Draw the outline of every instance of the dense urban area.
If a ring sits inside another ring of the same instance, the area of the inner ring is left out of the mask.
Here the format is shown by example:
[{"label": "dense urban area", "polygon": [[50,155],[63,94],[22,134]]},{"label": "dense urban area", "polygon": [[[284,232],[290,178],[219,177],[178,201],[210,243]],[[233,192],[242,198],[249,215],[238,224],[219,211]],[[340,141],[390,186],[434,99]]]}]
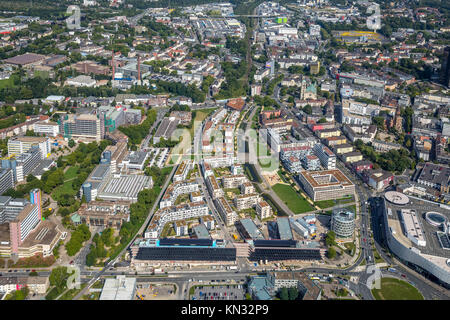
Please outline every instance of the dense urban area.
[{"label": "dense urban area", "polygon": [[443,0],[282,0],[275,2],[258,0],[219,2],[204,0],[21,0],[0,2],[0,300],[450,300],[450,2]]}]

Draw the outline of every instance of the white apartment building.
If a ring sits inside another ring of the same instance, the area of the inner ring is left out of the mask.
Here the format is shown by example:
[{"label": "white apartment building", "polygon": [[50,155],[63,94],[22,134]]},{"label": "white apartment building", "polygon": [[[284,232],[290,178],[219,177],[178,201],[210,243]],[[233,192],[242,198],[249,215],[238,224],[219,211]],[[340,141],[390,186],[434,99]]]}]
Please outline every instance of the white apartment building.
[{"label": "white apartment building", "polygon": [[208,230],[213,230],[215,227],[215,222],[214,218],[210,215],[205,215],[207,216],[203,216],[200,218],[200,222],[203,223]]},{"label": "white apartment building", "polygon": [[186,181],[176,182],[169,186],[166,191],[160,202],[160,209],[168,207],[173,206],[178,196],[182,194],[187,194],[199,191],[199,187],[198,183],[194,180],[188,180]]},{"label": "white apartment building", "polygon": [[158,238],[164,227],[168,223],[180,220],[184,220],[192,218],[205,216],[209,214],[209,209],[205,201],[196,202],[174,206],[166,207],[157,211],[154,216],[145,234],[145,238]]},{"label": "white apartment building", "polygon": [[179,221],[175,221],[173,224],[173,226],[175,230],[177,236],[184,236],[188,234],[188,227],[187,223],[183,220]]},{"label": "white apartment building", "polygon": [[206,183],[207,187],[213,198],[223,197],[224,193],[224,191],[220,188],[218,183],[217,180],[213,174],[212,176],[208,176],[206,179]]},{"label": "white apartment building", "polygon": [[42,122],[37,122],[33,125],[33,129],[35,133],[47,135],[46,136],[56,137],[59,133],[59,126],[57,123],[53,122],[46,122],[40,121]]},{"label": "white apartment building", "polygon": [[242,184],[248,181],[245,175],[241,174],[237,175],[231,175],[223,176],[222,179],[223,187],[226,189],[232,188],[236,188],[238,187]]},{"label": "white apartment building", "polygon": [[187,161],[188,160],[181,162],[181,163],[178,167],[173,177],[173,181],[176,182],[186,180],[187,176],[189,172],[192,168],[193,167],[191,161]]},{"label": "white apartment building", "polygon": [[327,170],[336,168],[336,157],[334,153],[327,147],[321,144],[316,144],[313,148],[313,150],[320,161],[323,167],[327,169]]},{"label": "white apartment building", "polygon": [[270,217],[272,213],[272,210],[269,204],[265,201],[261,201],[256,204],[256,212],[260,220],[265,219]]},{"label": "white apartment building", "polygon": [[234,211],[224,197],[218,197],[220,198],[216,199],[217,205],[218,210],[221,215],[222,219],[223,219],[227,226],[233,226],[236,221],[238,217],[237,213]]},{"label": "white apartment building", "polygon": [[380,106],[375,105],[371,104],[361,103],[353,100],[347,99],[343,99],[342,104],[341,115],[343,124],[369,125],[370,125],[372,121],[372,117],[377,116],[380,111]]},{"label": "white apartment building", "polygon": [[255,193],[255,188],[251,182],[246,182],[242,184],[241,183],[240,188],[241,194],[250,194]]},{"label": "white apartment building", "polygon": [[26,152],[30,150],[34,146],[38,146],[41,152],[41,159],[47,158],[51,153],[51,148],[50,139],[45,137],[37,137],[24,136],[20,137],[15,137],[8,140],[8,157],[14,154],[18,155]]},{"label": "white apartment building", "polygon": [[242,210],[246,209],[251,208],[257,205],[258,202],[260,202],[260,196],[256,193],[252,193],[254,194],[245,194],[237,195],[234,199],[234,204],[237,209],[238,210]]},{"label": "white apartment building", "polygon": [[235,162],[235,158],[230,155],[226,155],[228,156],[218,156],[206,157],[203,159],[204,163],[205,163],[209,164],[211,168],[226,167],[232,166]]}]

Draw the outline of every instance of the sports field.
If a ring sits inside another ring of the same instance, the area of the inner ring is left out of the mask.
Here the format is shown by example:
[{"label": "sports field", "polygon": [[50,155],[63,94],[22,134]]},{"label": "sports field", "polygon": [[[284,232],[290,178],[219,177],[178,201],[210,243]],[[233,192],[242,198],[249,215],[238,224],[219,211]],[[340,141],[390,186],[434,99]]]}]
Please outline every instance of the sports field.
[{"label": "sports field", "polygon": [[394,278],[381,278],[381,289],[372,289],[372,294],[376,300],[424,300],[422,294],[412,285],[405,281]]},{"label": "sports field", "polygon": [[291,186],[283,184],[275,184],[272,188],[278,196],[289,208],[291,210],[296,214],[307,212],[314,210],[314,208],[298,193],[294,190]]}]

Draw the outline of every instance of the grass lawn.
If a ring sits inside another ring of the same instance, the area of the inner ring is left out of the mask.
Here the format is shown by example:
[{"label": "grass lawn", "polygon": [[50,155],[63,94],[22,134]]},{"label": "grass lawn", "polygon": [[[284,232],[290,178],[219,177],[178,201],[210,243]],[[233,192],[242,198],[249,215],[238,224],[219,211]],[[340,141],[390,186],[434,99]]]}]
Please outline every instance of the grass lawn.
[{"label": "grass lawn", "polygon": [[376,249],[373,249],[374,259],[375,259],[375,263],[383,263],[385,262],[381,257]]},{"label": "grass lawn", "polygon": [[211,108],[213,109],[208,109],[200,110],[196,111],[196,115],[193,121],[193,124],[189,131],[192,138],[194,135],[194,127],[196,122],[203,122],[207,117],[209,115],[216,110],[218,109],[216,108]]},{"label": "grass lawn", "polygon": [[64,185],[59,186],[53,190],[52,194],[51,194],[54,199],[58,199],[58,197],[62,194],[70,194],[74,196],[76,195],[78,190],[73,190],[72,185],[72,181],[68,181],[63,184]]},{"label": "grass lawn", "polygon": [[77,174],[78,166],[74,166],[69,168],[68,168],[66,172],[64,174],[64,184],[59,186],[53,190],[52,195],[53,199],[58,199],[61,194],[70,194],[74,196],[77,194],[78,190],[73,190],[72,187],[72,180],[76,178]]},{"label": "grass lawn", "polygon": [[62,292],[59,292],[57,288],[55,287],[54,287],[49,291],[48,291],[46,296],[45,297],[46,300],[53,300],[57,298]]},{"label": "grass lawn", "polygon": [[173,168],[172,166],[167,166],[169,167],[165,167],[161,169],[161,175],[165,176],[169,175]]},{"label": "grass lawn", "polygon": [[282,184],[275,184],[272,188],[274,191],[287,206],[296,214],[302,213],[314,210],[314,208],[298,193],[294,190],[291,186]]},{"label": "grass lawn", "polygon": [[249,209],[244,209],[240,211],[239,212],[239,213],[243,213],[247,215],[245,216],[249,216],[253,219],[257,218],[256,217],[256,210],[252,208],[247,208]]},{"label": "grass lawn", "polygon": [[354,256],[356,247],[354,243],[348,242],[350,243],[344,243],[345,248],[349,251],[346,252],[352,256]]},{"label": "grass lawn", "polygon": [[381,289],[372,289],[372,294],[376,300],[424,300],[422,294],[413,286],[405,281],[393,278],[381,278]]},{"label": "grass lawn", "polygon": [[78,166],[74,166],[69,168],[68,168],[66,172],[64,174],[64,181],[70,180],[76,178],[78,169]]},{"label": "grass lawn", "polygon": [[177,205],[183,203],[188,203],[190,202],[190,198],[189,194],[181,194],[181,196],[180,194],[176,200],[174,205]]},{"label": "grass lawn", "polygon": [[335,201],[336,200],[324,200],[320,201],[316,201],[315,203],[319,208],[324,209],[331,207],[332,207],[336,204]]},{"label": "grass lawn", "polygon": [[231,192],[237,195],[240,195],[241,193],[239,188],[229,188],[227,189],[223,189],[225,193],[230,192]]},{"label": "grass lawn", "polygon": [[162,232],[161,233],[161,238],[165,238],[169,236],[175,236],[176,234],[176,233],[173,227],[172,223],[167,223],[164,227]]},{"label": "grass lawn", "polygon": [[72,300],[80,291],[86,287],[87,283],[82,283],[79,289],[74,288],[67,291],[58,299],[60,300]]},{"label": "grass lawn", "polygon": [[316,201],[315,203],[319,208],[324,209],[332,207],[336,205],[354,202],[354,200],[352,196],[349,196],[338,199],[333,199],[320,201]]},{"label": "grass lawn", "polygon": [[8,79],[0,80],[0,89],[6,88],[10,88],[15,87],[14,82],[14,76],[12,76]]}]

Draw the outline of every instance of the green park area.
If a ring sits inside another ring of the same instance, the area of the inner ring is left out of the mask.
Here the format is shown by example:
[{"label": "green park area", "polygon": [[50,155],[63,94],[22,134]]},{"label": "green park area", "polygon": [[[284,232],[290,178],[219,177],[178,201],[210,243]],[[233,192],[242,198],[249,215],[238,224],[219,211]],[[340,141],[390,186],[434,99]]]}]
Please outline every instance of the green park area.
[{"label": "green park area", "polygon": [[64,174],[64,182],[61,186],[57,187],[53,190],[52,195],[55,199],[59,199],[59,195],[60,196],[64,194],[69,194],[75,196],[79,190],[75,190],[72,185],[72,181],[76,178],[78,174],[79,168],[78,166],[72,166],[74,167],[69,167]]},{"label": "green park area", "polygon": [[393,278],[381,278],[381,289],[372,289],[372,294],[376,300],[424,300],[422,294],[413,286],[405,281]]},{"label": "green park area", "polygon": [[291,210],[296,214],[312,211],[315,209],[307,202],[307,200],[294,190],[291,186],[283,184],[275,184],[272,188],[278,196],[289,208]]},{"label": "green park area", "polygon": [[204,121],[208,116],[216,110],[218,109],[216,108],[211,108],[209,109],[205,109],[199,110],[195,112],[195,117],[193,121],[193,123],[189,128],[192,139],[193,139],[194,133],[194,127],[196,122],[200,123]]},{"label": "green park area", "polygon": [[354,202],[354,200],[352,196],[348,196],[340,199],[333,199],[318,201],[315,202],[315,205],[322,209],[324,209],[332,207],[336,205],[344,204]]},{"label": "green park area", "polygon": [[0,80],[0,89],[6,88],[10,88],[14,87],[14,79],[15,78],[11,77],[8,79]]}]

